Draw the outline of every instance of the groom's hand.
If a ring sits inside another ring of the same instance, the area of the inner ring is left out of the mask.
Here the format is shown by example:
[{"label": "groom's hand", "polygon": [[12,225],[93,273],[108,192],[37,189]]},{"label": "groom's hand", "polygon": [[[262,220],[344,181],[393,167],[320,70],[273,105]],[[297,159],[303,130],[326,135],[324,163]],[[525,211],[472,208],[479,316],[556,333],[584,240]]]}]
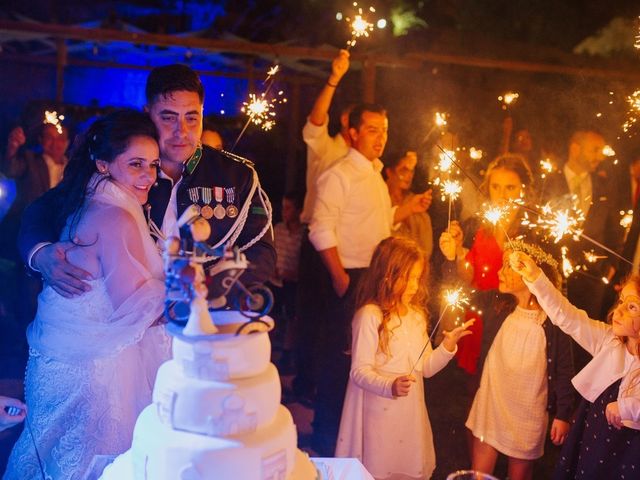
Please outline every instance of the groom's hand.
[{"label": "groom's hand", "polygon": [[88,272],[69,263],[66,257],[66,252],[71,248],[76,246],[70,241],[65,241],[48,245],[40,249],[34,256],[31,263],[41,273],[44,280],[47,283],[58,293],[64,297],[71,298],[82,294],[92,287],[85,281],[91,279],[91,275]]}]

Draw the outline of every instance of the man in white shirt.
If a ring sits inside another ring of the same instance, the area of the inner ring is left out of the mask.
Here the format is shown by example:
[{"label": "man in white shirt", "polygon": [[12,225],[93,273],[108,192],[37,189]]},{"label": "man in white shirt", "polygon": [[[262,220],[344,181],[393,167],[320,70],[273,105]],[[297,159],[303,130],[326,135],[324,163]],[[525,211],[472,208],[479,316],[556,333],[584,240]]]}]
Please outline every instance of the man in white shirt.
[{"label": "man in white shirt", "polygon": [[323,343],[324,362],[320,369],[314,419],[314,449],[321,455],[333,455],[349,370],[349,357],[344,353],[349,349],[350,323],[353,312],[353,293],[359,279],[369,265],[374,250],[380,241],[390,236],[392,226],[415,212],[425,211],[430,202],[430,193],[416,195],[410,202],[398,207],[392,207],[387,187],[381,175],[383,165],[379,158],[384,151],[388,134],[388,121],[385,110],[381,106],[364,104],[354,107],[349,116],[349,132],[352,146],[347,155],[319,177],[317,184],[317,195],[311,220],[309,237],[329,273],[334,291],[323,300],[325,320],[328,324],[327,336],[316,340]]},{"label": "man in white shirt", "polygon": [[341,49],[332,62],[330,74],[317,97],[302,132],[303,139],[307,147],[306,180],[306,192],[300,219],[305,226],[300,248],[299,279],[296,303],[297,303],[298,323],[296,345],[296,362],[298,371],[292,385],[299,401],[310,402],[314,394],[318,373],[318,366],[323,354],[319,349],[316,339],[324,336],[324,319],[319,316],[324,306],[322,302],[326,292],[330,292],[332,288],[328,275],[324,273],[322,261],[308,238],[308,228],[317,194],[317,181],[319,176],[348,153],[351,142],[348,131],[348,118],[351,106],[346,107],[340,114],[340,131],[334,136],[329,135],[329,111],[337,88],[349,68],[349,52]]},{"label": "man in white shirt", "polygon": [[340,116],[340,132],[333,136],[329,136],[329,110],[336,90],[341,80],[349,68],[349,51],[341,50],[332,63],[332,71],[315,102],[302,132],[304,142],[307,146],[306,192],[301,220],[304,224],[310,222],[317,191],[317,179],[326,170],[347,154],[351,143],[348,131],[348,118],[351,107],[344,108]]}]

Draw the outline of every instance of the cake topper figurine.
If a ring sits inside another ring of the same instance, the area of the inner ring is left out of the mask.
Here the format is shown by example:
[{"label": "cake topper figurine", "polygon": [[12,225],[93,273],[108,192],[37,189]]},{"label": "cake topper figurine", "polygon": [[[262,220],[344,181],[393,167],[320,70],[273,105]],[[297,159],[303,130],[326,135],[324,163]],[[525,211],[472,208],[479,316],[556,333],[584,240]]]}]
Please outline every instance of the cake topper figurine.
[{"label": "cake topper figurine", "polygon": [[[185,325],[183,334],[191,336],[215,334],[218,330],[212,319],[210,311],[231,309],[238,311],[248,318],[258,319],[269,312],[273,305],[273,295],[267,287],[261,284],[246,286],[240,281],[240,277],[250,266],[245,255],[236,248],[223,248],[213,249],[205,243],[211,233],[210,224],[194,210],[187,210],[178,221],[184,239],[171,237],[166,240],[164,252],[167,296],[166,300],[165,315],[170,321]],[[205,274],[205,264],[217,260]]]}]

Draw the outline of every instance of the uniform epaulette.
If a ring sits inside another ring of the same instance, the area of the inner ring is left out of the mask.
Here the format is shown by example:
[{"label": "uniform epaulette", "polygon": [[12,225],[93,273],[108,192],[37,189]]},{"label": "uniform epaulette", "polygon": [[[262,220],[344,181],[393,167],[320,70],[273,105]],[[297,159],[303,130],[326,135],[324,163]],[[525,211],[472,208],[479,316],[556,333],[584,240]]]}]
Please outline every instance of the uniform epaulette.
[{"label": "uniform epaulette", "polygon": [[248,166],[253,167],[255,166],[254,162],[246,158],[225,150],[219,150],[219,152],[225,156],[230,159]]}]

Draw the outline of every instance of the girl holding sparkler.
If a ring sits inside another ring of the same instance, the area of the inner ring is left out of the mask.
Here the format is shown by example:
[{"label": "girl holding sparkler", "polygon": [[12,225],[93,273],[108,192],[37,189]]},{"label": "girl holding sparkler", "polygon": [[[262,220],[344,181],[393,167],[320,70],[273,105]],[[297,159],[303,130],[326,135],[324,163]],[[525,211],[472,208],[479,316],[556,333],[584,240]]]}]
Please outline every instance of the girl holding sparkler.
[{"label": "girl holding sparkler", "polygon": [[473,434],[472,465],[475,470],[492,473],[499,453],[508,456],[508,477],[512,480],[533,479],[533,462],[543,454],[548,421],[548,412],[555,415],[550,431],[550,438],[555,445],[563,444],[569,430],[569,422],[573,409],[573,391],[570,381],[573,374],[570,340],[560,329],[551,323],[519,275],[510,268],[509,257],[513,251],[523,251],[533,255],[542,270],[559,286],[560,280],[556,261],[538,247],[521,241],[514,241],[504,255],[503,265],[498,275],[500,292],[506,295],[501,299],[500,310],[505,318],[490,348],[482,373],[480,386],[476,394],[466,424]]},{"label": "girl holding sparkler", "polygon": [[509,260],[512,268],[523,277],[526,284],[550,319],[594,357],[573,379],[572,383],[583,397],[554,473],[554,479],[569,479],[640,478],[640,277],[633,277],[624,284],[617,303],[609,315],[610,325],[588,318],[586,312],[575,307],[559,292],[532,259],[524,253],[518,252],[510,256]]},{"label": "girl holding sparkler", "polygon": [[473,321],[444,333],[444,341],[433,351],[428,338],[425,303],[427,298],[426,265],[424,254],[413,240],[392,237],[382,241],[373,254],[371,265],[359,285],[356,304],[359,308],[354,316],[351,371],[343,409],[336,453],[337,457],[358,457],[375,479],[429,479],[435,466],[435,457],[432,435],[424,397],[424,386],[419,376],[429,377],[441,370],[453,356],[459,339],[472,333],[467,329]]},{"label": "girl holding sparkler", "polygon": [[[477,224],[478,218],[473,216],[464,227],[468,237],[473,234],[472,242],[466,241],[462,227],[456,222],[452,222],[446,231],[441,234],[439,244],[442,253],[449,262],[445,262],[445,267],[451,270],[450,274],[460,278],[478,291],[473,303],[480,310],[486,312],[483,318],[473,312],[468,313],[478,317],[473,329],[475,335],[462,342],[457,356],[459,366],[471,376],[469,387],[471,397],[476,391],[483,360],[500,325],[490,315],[495,297],[494,292],[498,287],[498,273],[502,265],[503,251],[509,240],[520,233],[520,221],[518,217],[518,206],[512,202],[532,198],[532,189],[533,177],[529,166],[522,156],[511,154],[498,157],[489,164],[480,189],[489,199],[492,209],[501,209],[500,218],[492,220],[488,224]],[[470,249],[465,247],[464,243],[471,243]]]}]

